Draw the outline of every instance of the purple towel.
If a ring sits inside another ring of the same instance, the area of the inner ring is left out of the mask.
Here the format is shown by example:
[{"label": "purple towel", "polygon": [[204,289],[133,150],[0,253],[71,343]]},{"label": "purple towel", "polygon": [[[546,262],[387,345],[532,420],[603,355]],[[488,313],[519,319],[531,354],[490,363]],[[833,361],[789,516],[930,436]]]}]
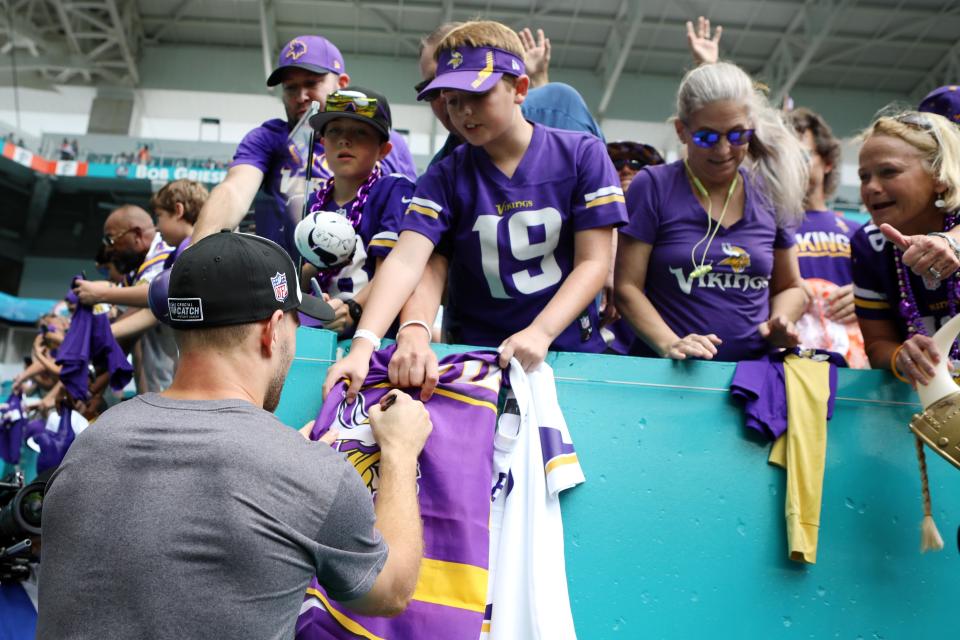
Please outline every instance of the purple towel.
[{"label": "purple towel", "polygon": [[787,355],[793,354],[825,361],[831,364],[829,376],[830,390],[826,418],[831,419],[834,408],[837,384],[837,367],[847,367],[843,357],[835,353],[821,350],[803,351],[796,349],[789,349],[769,354],[757,360],[741,361],[737,366],[730,388],[731,395],[744,401],[745,423],[747,427],[755,430],[774,440],[780,437],[787,429],[787,405],[783,361]]},{"label": "purple towel", "polygon": [[105,314],[94,314],[91,307],[84,305],[78,305],[74,313],[64,341],[59,349],[56,362],[61,366],[60,378],[71,397],[81,400],[89,399],[89,363],[93,363],[96,369],[110,371],[110,386],[116,390],[122,389],[132,378],[133,370],[111,332],[109,320]]},{"label": "purple towel", "polygon": [[63,403],[60,408],[60,420],[57,432],[52,432],[45,429],[34,435],[34,440],[40,448],[36,463],[36,469],[38,474],[48,469],[58,466],[62,461],[67,451],[75,439],[75,433],[72,427],[71,418],[72,410],[68,403]]},{"label": "purple towel", "polygon": [[10,464],[14,465],[19,463],[23,438],[23,427],[27,421],[22,412],[22,394],[15,393],[10,395],[6,402],[7,407],[0,415],[0,459],[4,460]]}]

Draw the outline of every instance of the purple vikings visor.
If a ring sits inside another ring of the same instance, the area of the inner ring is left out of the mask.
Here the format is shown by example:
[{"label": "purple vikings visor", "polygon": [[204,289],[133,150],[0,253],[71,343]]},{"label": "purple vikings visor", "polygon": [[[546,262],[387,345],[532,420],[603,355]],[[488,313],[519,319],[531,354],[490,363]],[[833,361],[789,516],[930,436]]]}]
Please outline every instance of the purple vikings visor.
[{"label": "purple vikings visor", "polygon": [[430,94],[443,89],[461,90],[473,93],[484,93],[492,89],[505,73],[517,77],[525,73],[525,65],[521,58],[502,49],[491,47],[473,47],[465,46],[441,51],[438,60],[436,76],[417,96],[418,100],[425,100]]},{"label": "purple vikings visor", "polygon": [[918,108],[918,111],[934,113],[942,116],[948,119],[955,124],[960,124],[960,86],[956,85],[947,85],[936,89],[930,93],[923,99]]},{"label": "purple vikings visor", "polygon": [[285,45],[279,55],[277,66],[267,80],[267,86],[274,86],[281,83],[283,72],[288,68],[299,68],[319,74],[334,73],[338,75],[344,73],[344,62],[341,52],[328,40],[320,36],[307,35],[294,38]]}]

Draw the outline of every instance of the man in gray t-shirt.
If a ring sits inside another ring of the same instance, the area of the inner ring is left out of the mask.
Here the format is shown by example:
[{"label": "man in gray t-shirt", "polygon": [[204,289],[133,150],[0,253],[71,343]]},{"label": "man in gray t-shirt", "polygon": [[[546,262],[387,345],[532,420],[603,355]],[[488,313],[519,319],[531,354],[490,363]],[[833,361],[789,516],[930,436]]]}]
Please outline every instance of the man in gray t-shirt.
[{"label": "man in gray t-shirt", "polygon": [[332,318],[332,310],[318,299],[298,293],[295,265],[278,245],[254,235],[219,233],[202,240],[178,258],[170,277],[169,313],[182,355],[172,387],[161,394],[145,394],[112,408],[78,438],[48,484],[43,511],[43,548],[39,585],[38,638],[292,638],[297,614],[311,575],[316,575],[331,597],[366,615],[391,615],[403,610],[413,592],[422,551],[422,533],[416,495],[416,459],[432,427],[424,407],[404,394],[391,394],[393,406],[369,408],[370,422],[381,447],[381,475],[376,508],[356,470],[323,443],[310,442],[272,416],[294,352],[298,310],[323,320]]}]

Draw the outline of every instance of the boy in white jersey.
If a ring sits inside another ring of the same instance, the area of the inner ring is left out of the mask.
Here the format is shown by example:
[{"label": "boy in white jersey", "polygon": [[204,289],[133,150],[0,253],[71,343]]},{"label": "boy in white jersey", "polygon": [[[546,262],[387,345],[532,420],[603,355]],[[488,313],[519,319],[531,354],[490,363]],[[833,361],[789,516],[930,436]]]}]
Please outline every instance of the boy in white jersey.
[{"label": "boy in white jersey", "polygon": [[437,77],[419,94],[421,99],[440,91],[454,126],[467,143],[423,175],[403,219],[399,241],[381,268],[385,276],[375,281],[350,354],[330,369],[324,391],[345,376],[352,381],[347,397],[353,398],[366,376],[370,354],[379,346],[380,338],[417,284],[435,247],[450,259],[449,302],[444,314],[450,338],[459,343],[498,347],[502,367],[514,357],[528,370],[540,365],[549,349],[599,352],[603,350],[596,299],[608,270],[613,229],[626,221],[623,193],[603,143],[593,136],[548,128],[525,121],[520,110],[530,82],[524,72],[522,43],[513,31],[500,23],[476,21],[455,29],[437,46]]}]

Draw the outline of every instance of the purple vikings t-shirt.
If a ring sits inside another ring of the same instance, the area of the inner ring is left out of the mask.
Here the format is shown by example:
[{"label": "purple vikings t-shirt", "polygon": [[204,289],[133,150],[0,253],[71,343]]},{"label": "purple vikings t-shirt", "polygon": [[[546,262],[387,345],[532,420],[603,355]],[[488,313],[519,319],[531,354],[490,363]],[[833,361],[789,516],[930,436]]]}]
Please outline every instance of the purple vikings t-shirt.
[{"label": "purple vikings t-shirt", "polygon": [[[385,258],[396,243],[404,210],[411,201],[415,186],[413,182],[405,176],[399,174],[383,175],[374,183],[369,192],[367,201],[362,209],[360,222],[357,232],[363,244],[358,246],[354,261],[345,267],[337,274],[334,284],[337,293],[347,294],[350,299],[372,279],[378,258]],[[340,206],[330,197],[321,209],[340,212],[344,215],[351,210],[354,200]],[[340,297],[331,292],[327,291],[331,296]]]},{"label": "purple vikings t-shirt", "polygon": [[[694,195],[686,177],[682,160],[670,164],[646,167],[636,175],[628,190],[627,205],[631,221],[620,232],[653,247],[647,271],[645,293],[668,326],[681,338],[689,334],[716,334],[722,341],[714,360],[731,361],[758,358],[769,350],[757,327],[769,317],[769,289],[774,259],[774,249],[788,248],[794,244],[793,232],[778,227],[774,212],[761,203],[755,189],[748,180],[745,184],[745,200],[743,218],[728,228],[721,227],[707,251],[706,264],[713,264],[710,272],[697,278],[692,277],[691,249],[707,234],[707,213]],[[651,357],[657,354],[641,339],[637,339],[631,350],[632,354]],[[697,248],[696,259],[699,265],[705,241]]]},{"label": "purple vikings t-shirt", "polygon": [[815,278],[826,280],[840,286],[848,285],[853,282],[850,244],[850,240],[858,226],[850,223],[834,211],[807,211],[803,222],[795,233],[801,275],[804,279]]},{"label": "purple vikings t-shirt", "polygon": [[[272,119],[247,133],[238,146],[230,166],[245,164],[254,166],[265,174],[260,188],[268,197],[266,202],[257,202],[255,210],[256,234],[276,242],[285,248],[291,256],[297,256],[294,240],[294,230],[300,219],[303,193],[306,158],[301,158],[295,147],[287,143],[290,128],[284,119]],[[402,136],[393,130],[391,134],[392,151],[382,162],[382,170],[386,173],[399,173],[416,180],[416,172],[410,152]],[[312,174],[318,189],[331,174],[324,155],[324,149],[318,137],[315,144]]]},{"label": "purple vikings t-shirt", "polygon": [[[858,230],[851,241],[855,305],[858,318],[870,320],[885,320],[893,323],[904,341],[908,336],[907,327],[898,310],[900,297],[894,249],[874,224],[868,223]],[[950,318],[946,282],[942,282],[933,290],[928,289],[921,278],[907,268],[909,280],[928,335],[932,335]]]},{"label": "purple vikings t-shirt", "polygon": [[[444,313],[449,340],[462,344],[496,346],[509,336],[528,327],[556,293],[574,266],[574,233],[587,229],[620,225],[627,220],[620,182],[601,140],[588,134],[558,130],[535,124],[530,146],[510,179],[497,168],[482,147],[461,144],[449,157],[431,167],[418,183],[414,198],[404,215],[402,230],[417,231],[450,254],[451,269],[448,306]],[[549,348],[562,351],[601,352],[605,346],[599,330],[598,306],[594,301],[557,338]]]}]

